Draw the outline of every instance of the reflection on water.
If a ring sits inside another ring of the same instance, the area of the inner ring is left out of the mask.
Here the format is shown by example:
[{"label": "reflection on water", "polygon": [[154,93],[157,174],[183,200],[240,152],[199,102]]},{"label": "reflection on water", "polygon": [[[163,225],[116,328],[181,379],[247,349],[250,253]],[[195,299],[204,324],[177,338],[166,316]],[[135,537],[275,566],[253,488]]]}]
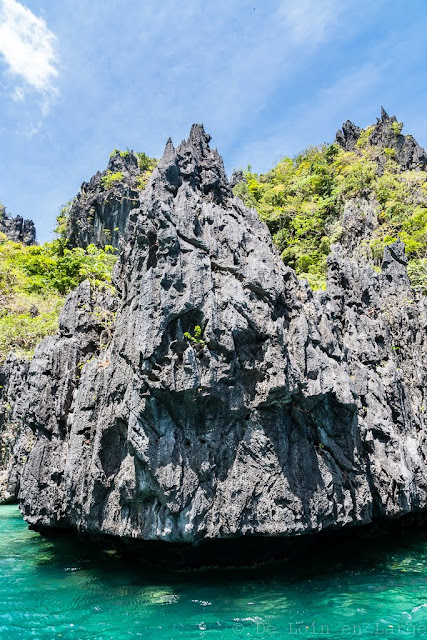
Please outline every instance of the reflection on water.
[{"label": "reflection on water", "polygon": [[116,640],[139,638],[159,640],[192,639],[234,639],[339,638],[379,638],[383,640],[402,638],[427,638],[427,531],[420,531],[394,539],[359,544],[334,552],[308,551],[299,563],[253,570],[179,573],[125,563],[115,555],[95,550],[83,542],[68,538],[51,541],[28,529],[15,506],[0,507],[0,638],[13,640],[36,639]]}]

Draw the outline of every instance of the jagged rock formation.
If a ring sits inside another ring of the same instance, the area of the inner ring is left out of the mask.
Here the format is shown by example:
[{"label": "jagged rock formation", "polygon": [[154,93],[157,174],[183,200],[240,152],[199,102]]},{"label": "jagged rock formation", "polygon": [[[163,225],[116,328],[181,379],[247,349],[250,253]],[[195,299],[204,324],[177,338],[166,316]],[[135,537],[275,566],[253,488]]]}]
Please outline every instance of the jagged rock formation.
[{"label": "jagged rock formation", "polygon": [[0,233],[4,233],[9,239],[15,242],[21,242],[27,245],[34,245],[36,242],[36,229],[33,221],[28,219],[24,219],[20,216],[12,217],[7,213],[5,207],[0,204]]},{"label": "jagged rock formation", "polygon": [[378,204],[374,198],[359,198],[351,198],[344,204],[342,215],[340,221],[341,230],[339,243],[342,250],[348,258],[358,261],[364,260],[372,263],[372,253],[370,247],[370,243],[374,233],[379,225],[378,215],[381,210]]},{"label": "jagged rock formation", "polygon": [[107,168],[104,172],[97,172],[89,181],[82,184],[80,191],[72,203],[67,222],[66,238],[70,247],[77,247],[86,248],[90,243],[103,249],[107,244],[117,248],[121,237],[125,234],[130,211],[139,205],[139,192],[138,179],[140,172],[136,155],[130,151],[123,155],[117,150],[110,158]]},{"label": "jagged rock formation", "polygon": [[230,178],[230,186],[232,189],[238,184],[239,184],[244,181],[244,174],[242,170],[240,169],[234,169]]},{"label": "jagged rock formation", "polygon": [[[17,496],[19,487],[17,481],[23,461],[22,456],[17,453],[18,446],[21,451],[24,447],[24,437],[22,433],[21,420],[17,420],[17,408],[20,397],[25,388],[25,381],[28,373],[29,363],[26,359],[19,359],[12,354],[0,368],[0,504],[15,500]],[[32,435],[30,431],[27,435],[31,438]]]},{"label": "jagged rock formation", "polygon": [[[110,334],[116,308],[116,295],[109,289],[102,291],[93,289],[88,281],[84,281],[67,299],[60,318],[58,335],[42,340],[32,362],[11,355],[0,369],[0,503],[17,498],[20,486],[20,476],[28,454],[36,443],[37,428],[48,434],[51,429],[62,431],[66,424],[72,404],[73,395],[78,387],[82,366],[93,357],[99,356],[99,362],[103,363],[103,351],[111,338]],[[34,413],[30,404],[40,393]]]},{"label": "jagged rock formation", "polygon": [[[426,299],[417,299],[408,284],[403,243],[398,242],[386,250],[380,276],[366,264],[351,261],[337,245],[330,258],[328,291],[315,293],[279,260],[266,226],[232,194],[220,156],[209,148],[209,138],[201,126],[193,126],[189,139],[175,149],[170,141],[131,217],[114,276],[120,300],[111,339],[99,356],[95,347],[100,332],[85,283],[71,295],[62,314],[60,335],[42,341],[23,381],[24,389],[8,416],[25,432],[25,458],[13,487],[27,522],[36,527],[67,527],[129,539],[193,543],[245,536],[290,536],[372,522],[376,518],[393,517],[427,508],[427,426],[426,422],[427,340]],[[195,326],[201,327],[202,337],[196,338]],[[23,450],[18,440],[15,457]]]},{"label": "jagged rock formation", "polygon": [[[381,163],[385,163],[384,149],[393,149],[395,152],[395,158],[403,170],[423,169],[427,169],[427,153],[416,141],[411,135],[402,135],[400,132],[401,126],[398,122],[395,116],[389,116],[383,108],[381,108],[381,117],[377,119],[376,124],[368,128],[369,135],[367,140],[371,146],[379,151],[377,160]],[[359,140],[364,131],[348,119],[336,135],[336,142],[347,151],[354,151]]]}]

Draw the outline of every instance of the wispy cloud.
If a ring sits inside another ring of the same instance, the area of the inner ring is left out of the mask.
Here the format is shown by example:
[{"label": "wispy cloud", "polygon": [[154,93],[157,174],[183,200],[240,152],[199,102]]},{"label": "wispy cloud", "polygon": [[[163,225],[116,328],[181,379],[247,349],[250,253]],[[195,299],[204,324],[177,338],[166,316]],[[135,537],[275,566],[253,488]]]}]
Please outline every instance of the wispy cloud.
[{"label": "wispy cloud", "polygon": [[43,125],[43,123],[40,119],[38,122],[32,122],[28,124],[25,128],[18,130],[17,131],[18,134],[30,139],[39,134],[42,129]]},{"label": "wispy cloud", "polygon": [[11,85],[10,97],[17,102],[23,101],[29,92],[36,92],[42,99],[41,104],[44,115],[58,92],[54,82],[58,76],[58,64],[57,39],[53,32],[49,30],[44,20],[38,17],[22,4],[14,0],[0,0],[0,52],[7,66],[7,75]]},{"label": "wispy cloud", "polygon": [[337,0],[323,0],[320,2],[317,0],[287,0],[279,5],[278,14],[285,29],[287,39],[294,44],[301,44],[315,46],[325,39],[330,29],[344,10],[342,3]]}]

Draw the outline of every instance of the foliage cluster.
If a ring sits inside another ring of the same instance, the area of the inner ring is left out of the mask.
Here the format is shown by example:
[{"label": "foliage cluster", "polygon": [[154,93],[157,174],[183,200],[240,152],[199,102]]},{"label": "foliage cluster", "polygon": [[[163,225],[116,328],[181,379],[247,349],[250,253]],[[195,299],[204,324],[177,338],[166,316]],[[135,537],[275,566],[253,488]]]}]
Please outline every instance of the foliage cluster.
[{"label": "foliage cluster", "polygon": [[59,313],[67,294],[87,277],[94,286],[109,287],[113,265],[116,260],[111,246],[102,251],[91,245],[85,250],[79,248],[67,249],[59,239],[43,245],[29,246],[8,240],[4,234],[0,234],[0,363],[11,350],[29,356],[38,342],[44,337],[55,332],[57,328]]},{"label": "foliage cluster", "polygon": [[[59,314],[67,294],[87,277],[94,286],[101,287],[109,286],[113,266],[116,259],[113,247],[107,245],[103,250],[90,245],[85,249],[77,248],[69,249],[67,239],[69,215],[74,202],[72,199],[63,207],[57,219],[56,241],[39,246],[28,246],[8,240],[6,236],[0,233],[0,364],[11,350],[30,357],[36,345],[41,339],[57,330]],[[136,153],[140,174],[138,178],[138,188],[144,188],[158,161],[143,153]],[[108,171],[101,179],[102,186],[107,190],[123,179],[123,173]],[[122,158],[132,153],[129,149],[122,151],[115,149],[111,155],[119,153]],[[104,232],[107,238],[111,236],[111,230],[107,229]]]},{"label": "foliage cluster", "polygon": [[135,152],[138,161],[138,165],[140,172],[137,181],[137,186],[139,190],[143,190],[147,184],[150,177],[153,171],[157,164],[158,160],[155,158],[151,158],[143,152]]},{"label": "foliage cluster", "polygon": [[119,148],[115,148],[110,154],[110,157],[112,157],[118,154],[123,158],[127,157],[133,152],[128,148],[122,152]]},{"label": "foliage cluster", "polygon": [[[137,179],[137,188],[143,190],[147,183],[152,172],[156,166],[158,161],[156,158],[152,158],[143,152],[133,152],[128,147],[125,151],[121,151],[118,149],[114,149],[110,156],[111,157],[118,154],[123,158],[133,154],[136,156],[140,173]],[[119,172],[115,173],[115,174],[110,171],[101,180],[101,182],[106,189],[110,188],[115,182],[121,180],[124,176]]]},{"label": "foliage cluster", "polygon": [[120,182],[123,178],[123,173],[119,171],[115,172],[115,173],[110,170],[108,170],[105,175],[101,177],[101,185],[107,190],[111,188],[116,182]]},{"label": "foliage cluster", "polygon": [[193,335],[189,332],[184,332],[184,335],[185,339],[186,339],[194,344],[204,345],[206,343],[205,342],[202,337],[203,333],[203,331],[199,324],[194,327],[194,335]]},{"label": "foliage cluster", "polygon": [[[342,232],[341,220],[345,202],[352,199],[363,199],[371,201],[377,209],[378,227],[369,239],[366,247],[374,265],[380,264],[384,246],[400,238],[404,241],[410,261],[409,272],[413,282],[423,289],[427,289],[426,261],[427,257],[427,173],[423,171],[402,171],[396,160],[394,149],[379,150],[368,142],[372,127],[363,131],[353,152],[346,151],[336,144],[311,147],[294,158],[285,157],[266,174],[255,174],[250,167],[244,172],[245,180],[234,187],[234,191],[246,204],[255,208],[262,220],[266,222],[285,263],[295,269],[299,277],[306,278],[313,288],[324,288],[326,279],[326,260],[332,244],[340,239]],[[401,129],[401,123],[394,123],[397,136]]]},{"label": "foliage cluster", "polygon": [[68,223],[70,211],[75,201],[75,198],[66,203],[61,209],[59,214],[56,218],[56,226],[54,232],[58,241],[64,249],[67,243]]},{"label": "foliage cluster", "polygon": [[127,148],[124,152],[116,148],[111,152],[110,157],[112,157],[118,154],[123,158],[127,157],[132,154],[136,156],[138,162],[138,166],[141,171],[151,170],[152,171],[155,167],[158,161],[157,159],[149,157],[148,155],[143,152],[135,152]]}]

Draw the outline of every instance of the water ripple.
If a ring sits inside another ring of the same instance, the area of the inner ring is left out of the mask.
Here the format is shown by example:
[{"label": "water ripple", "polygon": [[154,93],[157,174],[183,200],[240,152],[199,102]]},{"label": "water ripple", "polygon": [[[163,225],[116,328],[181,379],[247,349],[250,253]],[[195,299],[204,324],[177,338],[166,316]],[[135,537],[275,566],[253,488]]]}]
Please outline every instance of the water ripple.
[{"label": "water ripple", "polygon": [[149,640],[208,639],[234,640],[255,638],[284,640],[299,637],[333,640],[351,636],[366,639],[427,638],[427,532],[422,532],[402,540],[402,544],[371,544],[359,547],[347,555],[338,553],[320,558],[307,557],[298,565],[250,571],[179,574],[124,564],[116,555],[97,552],[78,541],[49,541],[28,529],[14,506],[0,507],[0,638],[10,640],[121,640],[131,638]]}]

